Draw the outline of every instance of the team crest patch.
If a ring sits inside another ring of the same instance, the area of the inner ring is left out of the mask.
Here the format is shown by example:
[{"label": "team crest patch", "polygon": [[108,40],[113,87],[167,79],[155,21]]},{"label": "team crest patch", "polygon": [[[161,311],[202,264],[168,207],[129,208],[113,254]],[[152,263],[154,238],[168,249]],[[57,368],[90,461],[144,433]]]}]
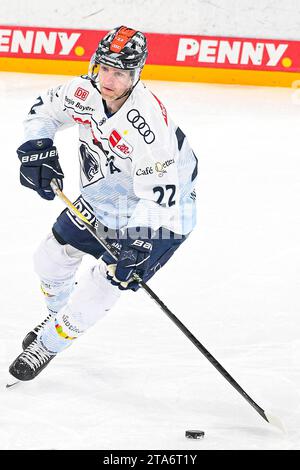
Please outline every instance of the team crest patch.
[{"label": "team crest patch", "polygon": [[117,130],[113,130],[110,135],[109,138],[109,145],[112,151],[122,158],[129,158],[130,155],[133,151],[133,147],[121,136]]},{"label": "team crest patch", "polygon": [[79,154],[80,163],[81,171],[80,173],[82,186],[85,187],[98,181],[104,177],[101,167],[100,157],[95,150],[93,150],[89,147],[87,143],[80,139]]}]

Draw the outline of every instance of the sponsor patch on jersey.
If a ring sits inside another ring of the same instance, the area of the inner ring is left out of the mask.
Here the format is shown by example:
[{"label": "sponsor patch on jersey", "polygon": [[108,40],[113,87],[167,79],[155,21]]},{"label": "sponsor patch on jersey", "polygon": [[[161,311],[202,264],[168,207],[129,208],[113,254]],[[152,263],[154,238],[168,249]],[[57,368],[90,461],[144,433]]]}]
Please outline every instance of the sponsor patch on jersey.
[{"label": "sponsor patch on jersey", "polygon": [[78,123],[83,125],[91,127],[91,121],[88,119],[84,119],[80,117],[73,115],[72,116],[73,120]]},{"label": "sponsor patch on jersey", "polygon": [[90,114],[91,112],[95,111],[95,109],[89,106],[85,106],[80,103],[79,101],[75,102],[72,98],[69,98],[66,94],[65,99],[65,106],[70,109],[70,108],[74,110],[76,112],[78,112],[78,109],[82,112]]},{"label": "sponsor patch on jersey", "polygon": [[158,176],[161,177],[165,174],[167,173],[167,168],[171,165],[175,163],[175,159],[171,159],[163,162],[156,162],[154,166],[148,166],[144,168],[140,168],[136,171],[136,175],[139,176],[145,176],[157,173]]},{"label": "sponsor patch on jersey", "polygon": [[132,125],[139,133],[143,138],[146,144],[151,144],[153,143],[155,139],[155,135],[153,131],[151,129],[149,125],[144,118],[137,109],[133,108],[127,114],[127,118],[128,120]]},{"label": "sponsor patch on jersey", "polygon": [[109,145],[112,151],[122,158],[130,157],[128,156],[133,152],[133,148],[120,134],[117,130],[113,130],[110,135],[109,138]]},{"label": "sponsor patch on jersey", "polygon": [[89,91],[86,90],[80,87],[79,86],[75,92],[75,97],[79,98],[80,100],[85,101],[89,94]]}]

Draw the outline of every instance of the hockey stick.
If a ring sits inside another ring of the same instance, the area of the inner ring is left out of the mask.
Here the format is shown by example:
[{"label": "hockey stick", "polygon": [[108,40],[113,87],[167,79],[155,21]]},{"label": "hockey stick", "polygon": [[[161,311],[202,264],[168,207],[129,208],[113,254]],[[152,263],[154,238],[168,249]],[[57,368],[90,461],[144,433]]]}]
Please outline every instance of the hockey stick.
[{"label": "hockey stick", "polygon": [[[140,287],[155,301],[164,312],[168,316],[196,347],[223,376],[243,397],[257,412],[264,420],[284,431],[284,428],[281,422],[278,418],[263,410],[242,388],[228,372],[223,367],[184,325],[168,308],[150,288],[150,287],[137,276],[134,277],[139,283]],[[51,186],[53,191],[65,204],[74,215],[78,217],[86,228],[91,234],[105,249],[116,261],[118,258],[118,251],[113,247],[104,239],[99,236],[96,229],[89,221],[72,203],[58,187],[55,180],[51,180]]]}]

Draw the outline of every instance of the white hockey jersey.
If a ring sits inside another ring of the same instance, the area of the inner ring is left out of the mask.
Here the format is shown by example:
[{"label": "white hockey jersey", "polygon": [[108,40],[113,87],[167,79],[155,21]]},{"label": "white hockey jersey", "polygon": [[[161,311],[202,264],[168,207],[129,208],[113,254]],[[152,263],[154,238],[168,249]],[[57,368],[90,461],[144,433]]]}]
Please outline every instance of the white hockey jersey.
[{"label": "white hockey jersey", "polygon": [[[25,142],[32,139],[49,138],[54,139],[56,131],[70,125],[79,125],[80,188],[82,196],[91,206],[98,220],[111,229],[127,227],[149,226],[154,230],[164,227],[178,234],[187,234],[192,230],[196,222],[195,193],[194,189],[197,173],[197,159],[181,129],[173,123],[164,106],[152,92],[140,81],[121,108],[114,114],[108,117],[105,104],[100,93],[88,76],[81,76],[40,96],[32,107],[25,122]],[[63,168],[63,156],[61,162]]]}]

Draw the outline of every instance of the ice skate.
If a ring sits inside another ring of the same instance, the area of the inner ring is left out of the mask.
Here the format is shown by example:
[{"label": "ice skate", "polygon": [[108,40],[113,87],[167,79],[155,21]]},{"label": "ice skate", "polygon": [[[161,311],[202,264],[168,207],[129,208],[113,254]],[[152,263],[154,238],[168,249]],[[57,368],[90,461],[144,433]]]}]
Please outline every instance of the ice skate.
[{"label": "ice skate", "polygon": [[[56,353],[52,353],[45,348],[38,339],[35,339],[12,363],[9,368],[9,372],[13,377],[19,381],[28,381],[34,379],[49,363],[56,355]],[[14,382],[13,378],[11,382]]]}]

